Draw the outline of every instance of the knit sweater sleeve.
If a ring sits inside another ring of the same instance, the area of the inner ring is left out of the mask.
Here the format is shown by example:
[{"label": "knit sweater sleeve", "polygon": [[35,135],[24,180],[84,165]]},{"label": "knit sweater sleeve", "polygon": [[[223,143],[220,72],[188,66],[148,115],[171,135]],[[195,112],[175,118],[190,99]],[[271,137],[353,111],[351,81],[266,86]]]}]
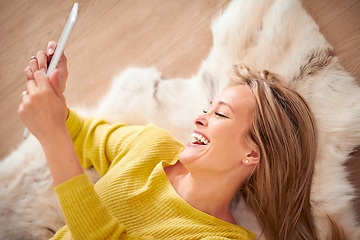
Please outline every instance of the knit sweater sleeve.
[{"label": "knit sweater sleeve", "polygon": [[[83,167],[87,167],[94,166],[102,176],[104,175],[122,159],[126,154],[139,145],[144,146],[156,140],[149,140],[164,137],[153,135],[160,132],[152,125],[144,126],[127,126],[123,124],[115,124],[111,125],[102,120],[94,118],[83,118],[72,110],[67,121],[67,126],[74,143],[75,148],[80,161]],[[142,239],[155,239],[150,236],[146,237],[138,235],[133,232],[129,235],[125,225],[119,219],[112,215],[104,201],[100,197],[96,191],[94,186],[84,173],[67,181],[59,185],[55,188],[67,225],[54,236],[54,239]]]},{"label": "knit sweater sleeve", "polygon": [[74,111],[71,110],[67,122],[67,128],[72,138],[77,155],[83,168],[95,167],[95,168],[102,177],[109,171],[109,169],[118,163],[131,147],[130,145],[134,144],[137,136],[141,135],[145,128],[144,126],[128,126],[125,124],[120,123],[114,124],[108,124],[105,120],[94,118],[86,118],[79,115]]},{"label": "knit sweater sleeve", "polygon": [[94,189],[94,187],[85,174],[83,174],[69,180],[55,188],[57,194],[67,223],[70,232],[62,231],[57,232],[53,239],[61,239],[66,238],[66,234],[71,234],[71,239],[86,239],[90,240],[101,239],[141,239],[146,240],[155,239],[150,236],[146,237],[141,237],[135,234],[128,235],[124,224],[120,223],[115,217],[111,216],[106,207],[97,194]]}]

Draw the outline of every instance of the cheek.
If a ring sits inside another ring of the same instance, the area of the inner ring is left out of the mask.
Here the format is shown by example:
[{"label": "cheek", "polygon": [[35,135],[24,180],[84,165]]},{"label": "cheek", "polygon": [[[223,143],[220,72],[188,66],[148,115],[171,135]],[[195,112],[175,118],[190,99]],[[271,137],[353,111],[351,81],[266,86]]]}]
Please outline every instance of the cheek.
[{"label": "cheek", "polygon": [[237,125],[233,124],[214,124],[214,125],[211,132],[210,130],[210,135],[212,139],[218,143],[228,144],[237,143],[241,143],[242,139],[241,129]]},{"label": "cheek", "polygon": [[245,151],[245,146],[244,144],[245,140],[244,136],[239,128],[240,127],[235,127],[231,128],[224,128],[219,131],[215,132],[217,133],[213,133],[214,147],[215,148],[223,154],[228,156],[231,155],[243,155]]}]

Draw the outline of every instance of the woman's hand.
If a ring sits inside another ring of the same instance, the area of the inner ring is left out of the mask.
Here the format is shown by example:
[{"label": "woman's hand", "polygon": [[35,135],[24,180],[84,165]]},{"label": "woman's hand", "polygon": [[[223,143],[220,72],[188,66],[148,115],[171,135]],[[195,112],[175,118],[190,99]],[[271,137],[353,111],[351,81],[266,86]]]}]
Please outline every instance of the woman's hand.
[{"label": "woman's hand", "polygon": [[[43,51],[39,51],[36,56],[31,58],[29,65],[24,71],[27,81],[27,91],[24,92],[22,96],[22,101],[19,108],[19,115],[22,120],[29,129],[39,140],[41,142],[45,137],[44,135],[48,134],[47,139],[58,130],[63,129],[68,114],[68,110],[65,103],[65,99],[62,93],[64,92],[68,75],[67,64],[67,59],[63,53],[57,66],[57,67],[49,78],[45,74],[58,43],[52,41],[48,43],[47,49],[47,53]],[[46,128],[49,128],[53,126],[52,133]]]},{"label": "woman's hand", "polygon": [[43,51],[39,51],[36,56],[29,62],[29,66],[24,69],[27,80],[27,90],[22,94],[21,101],[18,112],[20,117],[33,135],[38,139],[42,146],[46,156],[48,164],[54,180],[54,184],[58,185],[79,174],[83,174],[83,170],[77,157],[71,137],[66,126],[66,122],[68,115],[68,110],[63,93],[65,89],[68,74],[66,56],[62,54],[58,65],[49,78],[46,74],[48,65],[54,52],[56,45],[55,41],[48,44],[48,50],[49,55]]},{"label": "woman's hand", "polygon": [[22,97],[18,112],[20,117],[33,135],[42,143],[51,141],[51,138],[55,137],[55,138],[67,132],[66,123],[68,112],[64,96],[63,96],[61,87],[58,80],[60,73],[59,69],[55,69],[48,79],[44,70],[37,70],[32,74],[33,78],[27,81],[27,92]]},{"label": "woman's hand", "polygon": [[[48,44],[47,49],[47,53],[43,51],[39,51],[36,56],[31,59],[29,63],[29,66],[25,68],[24,72],[27,79],[28,80],[34,80],[34,74],[37,70],[41,70],[46,73],[47,71],[48,66],[55,51],[57,44],[56,42],[52,41],[51,40]],[[66,87],[66,82],[68,75],[67,63],[67,59],[63,52],[60,58],[57,68],[59,71],[59,78],[53,80],[58,82],[52,82],[51,78],[50,81],[51,85],[57,84],[59,85],[62,92],[64,92]]]}]

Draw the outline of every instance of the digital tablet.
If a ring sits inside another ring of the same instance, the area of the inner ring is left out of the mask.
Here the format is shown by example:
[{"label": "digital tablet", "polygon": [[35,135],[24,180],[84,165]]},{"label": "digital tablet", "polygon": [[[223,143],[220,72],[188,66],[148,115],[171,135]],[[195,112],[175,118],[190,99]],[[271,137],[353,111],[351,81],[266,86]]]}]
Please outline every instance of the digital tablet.
[{"label": "digital tablet", "polygon": [[[49,64],[46,75],[50,78],[51,73],[54,71],[57,66],[61,56],[64,50],[66,43],[77,18],[78,8],[78,3],[76,2],[73,6],[73,7],[68,18],[59,40],[57,44],[57,46]],[[23,138],[27,139],[29,132],[28,128],[26,128],[23,134]]]},{"label": "digital tablet", "polygon": [[78,9],[78,3],[76,2],[73,7],[69,16],[66,23],[59,40],[53,56],[47,70],[47,76],[49,77],[56,67],[64,50],[67,40],[76,21],[77,17]]}]

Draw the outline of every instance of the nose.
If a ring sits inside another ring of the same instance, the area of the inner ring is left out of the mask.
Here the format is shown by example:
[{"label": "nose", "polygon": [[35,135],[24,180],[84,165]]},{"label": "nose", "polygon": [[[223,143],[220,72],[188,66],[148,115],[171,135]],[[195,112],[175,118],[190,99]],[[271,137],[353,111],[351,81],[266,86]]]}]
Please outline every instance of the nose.
[{"label": "nose", "polygon": [[194,124],[197,126],[207,126],[208,124],[207,115],[205,112],[204,114],[198,115],[194,120]]}]

